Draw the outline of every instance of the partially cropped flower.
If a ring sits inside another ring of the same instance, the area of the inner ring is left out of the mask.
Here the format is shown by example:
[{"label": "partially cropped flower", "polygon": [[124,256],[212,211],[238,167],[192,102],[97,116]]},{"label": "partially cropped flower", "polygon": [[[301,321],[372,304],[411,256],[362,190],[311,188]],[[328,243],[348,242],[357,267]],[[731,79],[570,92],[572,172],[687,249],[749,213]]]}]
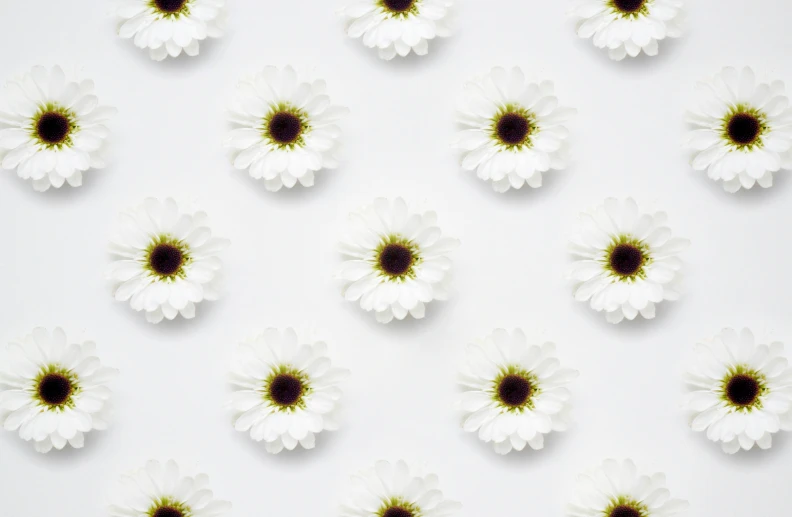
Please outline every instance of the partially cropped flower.
[{"label": "partially cropped flower", "polygon": [[226,14],[225,8],[226,0],[121,0],[117,11],[120,21],[118,32],[121,38],[132,39],[138,48],[148,49],[151,58],[158,61],[164,60],[167,56],[176,57],[183,52],[191,57],[199,54],[199,43],[207,38],[217,38],[222,36],[225,28]]},{"label": "partially cropped flower", "polygon": [[496,452],[504,455],[514,449],[521,451],[528,445],[533,449],[542,449],[544,445],[544,435],[553,431],[563,431],[567,429],[569,391],[566,386],[578,375],[575,370],[561,368],[555,353],[555,344],[533,340],[529,341],[523,331],[518,329],[510,333],[504,329],[500,329],[468,346],[466,365],[462,372],[461,382],[466,389],[459,402],[459,407],[468,414],[463,425],[465,431],[477,433],[481,440],[493,444]]},{"label": "partially cropped flower", "polygon": [[218,296],[216,281],[222,264],[218,255],[230,242],[213,236],[205,212],[194,210],[169,198],[162,201],[150,198],[142,204],[120,214],[117,236],[110,244],[109,251],[116,258],[108,269],[107,275],[113,286],[116,300],[127,302],[135,311],[145,311],[147,320],[152,323],[158,323],[164,319],[172,320],[179,314],[188,319],[195,317],[195,305],[204,300],[215,300]]},{"label": "partially cropped flower", "polygon": [[608,197],[605,203],[580,215],[580,231],[571,237],[570,251],[577,258],[569,274],[575,282],[575,299],[588,302],[592,309],[606,313],[606,319],[611,323],[619,323],[625,318],[632,320],[640,313],[645,319],[655,318],[655,305],[665,300],[675,300],[679,298],[678,282],[682,261],[676,256],[690,245],[689,240],[681,238],[673,238],[664,212],[642,212],[634,200],[629,198],[623,201]]},{"label": "partially cropped flower", "polygon": [[66,183],[74,187],[82,186],[83,172],[92,169],[101,169],[106,165],[101,154],[109,131],[105,124],[116,114],[115,108],[99,105],[95,95],[93,81],[68,77],[59,65],[48,69],[42,66],[37,66],[17,79],[8,82],[4,93],[11,111],[0,111],[0,166],[7,170],[15,170],[20,178],[30,179],[35,190],[45,191],[52,187],[59,188]]},{"label": "partially cropped flower", "polygon": [[342,392],[338,385],[350,374],[348,370],[332,367],[325,342],[306,333],[300,336],[295,330],[288,328],[283,331],[269,329],[239,344],[234,354],[230,380],[235,387],[230,403],[236,413],[234,425],[237,430],[249,433],[255,441],[264,441],[267,452],[278,453],[284,449],[293,450],[298,444],[307,449],[315,448],[315,436],[324,430],[337,430],[336,411]]},{"label": "partially cropped flower", "polygon": [[698,111],[688,113],[688,121],[696,128],[689,133],[685,146],[696,153],[691,163],[695,170],[706,171],[711,179],[722,182],[724,189],[733,194],[742,188],[749,189],[756,184],[765,188],[773,185],[773,173],[782,169],[792,169],[792,110],[782,81],[763,82],[756,79],[753,70],[748,66],[739,71],[728,66],[708,81],[699,83],[698,88],[700,99]]},{"label": "partially cropped flower", "polygon": [[569,505],[566,513],[567,517],[669,517],[683,513],[688,509],[689,505],[686,501],[672,498],[666,484],[665,475],[661,473],[647,474],[639,473],[635,464],[632,460],[619,461],[608,458],[601,466],[578,476],[578,503]]},{"label": "partially cropped flower", "polygon": [[425,305],[433,300],[445,300],[448,296],[448,285],[451,260],[448,255],[459,246],[459,240],[449,237],[442,237],[435,212],[410,209],[401,197],[391,201],[379,197],[371,204],[350,215],[350,227],[346,236],[339,245],[339,249],[346,259],[336,275],[345,281],[344,296],[349,301],[358,302],[363,310],[374,312],[378,322],[389,323],[394,317],[400,321],[409,314],[416,318],[423,318],[425,314]]},{"label": "partially cropped flower", "polygon": [[231,122],[238,127],[231,132],[225,144],[232,150],[232,160],[235,168],[248,171],[251,177],[264,180],[265,187],[271,191],[278,191],[284,186],[289,189],[298,183],[307,187],[313,186],[315,172],[324,169],[335,169],[338,165],[336,154],[341,130],[337,124],[348,112],[347,108],[330,104],[330,98],[325,94],[326,86],[323,80],[308,81],[300,78],[292,67],[288,66],[282,69],[270,66],[254,76],[243,79],[237,85],[236,92],[229,109]]},{"label": "partially cropped flower", "polygon": [[411,51],[418,55],[424,55],[428,53],[429,41],[437,37],[446,37],[450,35],[448,24],[448,15],[453,4],[453,0],[348,0],[346,6],[340,10],[347,24],[347,34],[354,39],[361,38],[364,45],[369,48],[377,48],[381,59],[390,60],[397,56],[407,56]]},{"label": "partially cropped flower", "polygon": [[170,460],[163,464],[155,460],[149,460],[145,466],[122,477],[123,487],[123,502],[109,507],[109,517],[225,517],[230,513],[231,503],[214,498],[213,492],[209,488],[209,477],[205,474],[185,475],[174,461]]},{"label": "partially cropped flower", "polygon": [[437,475],[429,473],[419,466],[411,465],[402,460],[394,462],[379,461],[372,467],[352,476],[353,488],[346,504],[342,505],[340,517],[451,517],[458,514],[461,507],[460,503],[446,499],[439,489],[439,481]]},{"label": "partially cropped flower", "polygon": [[0,363],[0,421],[6,430],[17,431],[22,440],[33,441],[37,451],[45,453],[53,449],[62,449],[68,444],[75,448],[83,448],[85,435],[93,430],[106,430],[106,403],[111,394],[106,384],[118,374],[117,370],[101,365],[94,342],[69,343],[63,330],[57,327],[52,333],[42,328],[36,328],[33,332],[17,342],[12,342],[3,350],[5,357]]},{"label": "partially cropped flower", "polygon": [[496,67],[486,75],[466,83],[458,112],[458,121],[467,128],[458,134],[453,147],[463,150],[462,167],[467,170],[475,170],[479,178],[491,182],[496,192],[504,192],[512,188],[520,188],[526,183],[535,189],[542,185],[542,173],[552,169],[564,169],[567,163],[566,142],[569,132],[565,125],[575,113],[574,109],[559,106],[554,93],[554,84],[549,81],[536,82],[526,79],[521,69],[516,67],[509,71]]},{"label": "partially cropped flower", "polygon": [[586,39],[591,38],[597,48],[608,50],[609,57],[614,60],[623,60],[626,56],[637,57],[642,51],[649,56],[655,56],[658,52],[658,43],[665,38],[676,38],[682,36],[681,23],[683,0],[577,0],[570,12],[577,21],[577,35]]},{"label": "partially cropped flower", "polygon": [[792,431],[792,370],[783,354],[784,345],[779,342],[757,343],[752,332],[745,328],[739,333],[732,329],[724,329],[716,337],[696,344],[695,357],[685,377],[690,389],[685,401],[685,408],[691,413],[691,425],[694,431],[706,432],[708,439],[719,443],[725,452],[732,454],[741,449],[750,450],[755,444],[764,449],[770,448],[773,434],[781,430]]}]

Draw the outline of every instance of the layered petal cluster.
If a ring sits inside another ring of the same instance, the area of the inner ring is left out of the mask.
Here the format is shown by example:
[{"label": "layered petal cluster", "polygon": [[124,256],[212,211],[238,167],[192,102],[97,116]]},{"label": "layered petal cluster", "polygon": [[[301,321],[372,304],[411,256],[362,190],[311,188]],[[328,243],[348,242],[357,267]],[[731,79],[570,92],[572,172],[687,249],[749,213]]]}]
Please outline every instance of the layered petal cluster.
[{"label": "layered petal cluster", "polygon": [[559,106],[552,82],[527,80],[522,70],[516,67],[508,71],[502,68],[494,68],[487,74],[466,83],[459,105],[458,122],[467,129],[460,132],[453,143],[454,147],[463,151],[462,166],[465,170],[476,171],[478,178],[491,182],[496,192],[504,192],[512,188],[520,188],[527,183],[532,189],[542,186],[542,173],[552,169],[564,169],[567,164],[567,152],[566,145],[569,132],[565,124],[575,115],[575,109]]},{"label": "layered petal cluster", "polygon": [[448,20],[450,10],[453,4],[453,0],[351,0],[340,12],[347,24],[347,34],[352,38],[360,38],[366,47],[378,49],[379,57],[388,61],[398,55],[405,58],[411,51],[418,55],[428,54],[429,42],[438,37],[446,37],[450,35]]},{"label": "layered petal cluster", "polygon": [[495,451],[501,454],[509,453],[514,449],[521,451],[527,445],[536,450],[544,447],[544,435],[553,431],[565,431],[568,425],[568,403],[570,395],[567,385],[578,375],[575,370],[560,367],[554,344],[533,339],[529,340],[520,328],[511,332],[499,329],[482,339],[478,339],[467,347],[466,362],[461,374],[461,382],[465,389],[458,405],[467,415],[462,426],[467,432],[476,433],[482,441],[493,444]]},{"label": "layered petal cluster", "polygon": [[358,302],[361,308],[369,312],[373,311],[378,321],[386,324],[394,319],[402,320],[409,314],[416,318],[424,318],[426,305],[433,300],[445,300],[448,296],[449,271],[452,263],[449,254],[459,246],[459,240],[449,237],[443,237],[435,212],[411,209],[401,197],[391,201],[384,198],[380,198],[350,215],[348,232],[339,245],[339,250],[346,258],[336,275],[345,282],[344,295],[348,301]]},{"label": "layered petal cluster", "polygon": [[271,453],[294,449],[298,444],[307,449],[314,448],[316,435],[325,430],[337,430],[336,412],[342,393],[339,385],[349,374],[348,370],[332,367],[325,342],[306,333],[299,335],[294,329],[288,328],[282,331],[270,329],[240,343],[234,354],[230,378],[235,390],[229,403],[236,413],[234,425],[237,430],[249,433],[254,440],[265,442],[266,450]]},{"label": "layered petal cluster", "polygon": [[117,11],[120,21],[118,31],[120,37],[124,39],[132,39],[137,48],[148,49],[150,57],[160,62],[169,56],[176,57],[183,52],[189,56],[196,56],[199,52],[199,43],[208,38],[220,38],[223,34],[226,22],[226,0],[121,0]]},{"label": "layered petal cluster", "polygon": [[637,57],[642,51],[649,56],[658,55],[658,43],[667,38],[676,38],[682,35],[681,21],[684,2],[681,0],[577,0],[570,13],[577,21],[577,35],[585,39],[591,38],[594,45],[598,48],[608,50],[609,57],[614,60],[623,60],[626,56]]},{"label": "layered petal cluster", "polygon": [[792,169],[792,110],[782,81],[759,81],[750,66],[739,70],[728,66],[710,79],[698,84],[699,103],[697,109],[688,113],[688,121],[695,129],[690,131],[684,145],[693,151],[692,167],[698,171],[706,171],[709,178],[721,182],[726,191],[732,193],[758,185],[765,188],[773,185],[773,172]]},{"label": "layered petal cluster", "polygon": [[145,466],[130,473],[121,478],[123,488],[122,501],[109,507],[109,517],[224,517],[230,513],[231,503],[217,499],[209,488],[209,477],[205,474],[185,475],[175,461],[171,460],[164,463],[151,459]]},{"label": "layered petal cluster", "polygon": [[642,212],[632,198],[621,201],[610,197],[601,205],[581,214],[579,231],[570,238],[570,251],[577,258],[569,273],[575,284],[575,299],[589,303],[592,309],[605,313],[607,320],[612,323],[618,323],[625,319],[632,320],[639,314],[648,319],[655,318],[655,305],[665,300],[676,300],[679,296],[679,271],[683,265],[677,255],[690,245],[687,239],[672,237],[671,229],[667,225],[667,214],[657,211]]},{"label": "layered petal cluster", "polygon": [[641,474],[632,460],[619,461],[608,459],[600,466],[578,476],[578,502],[569,505],[566,513],[567,517],[670,517],[684,512],[690,507],[686,501],[672,498],[666,484],[665,475],[661,473]]},{"label": "layered petal cluster", "polygon": [[82,186],[83,172],[92,169],[101,169],[106,165],[102,155],[109,130],[105,124],[116,114],[115,108],[100,105],[94,91],[94,81],[68,76],[59,65],[48,69],[42,66],[37,66],[14,81],[9,81],[5,90],[10,111],[0,111],[0,168],[8,170],[15,170],[20,178],[31,180],[35,191],[45,191],[52,187],[59,188],[66,183],[74,187]]},{"label": "layered petal cluster", "polygon": [[380,460],[372,467],[352,476],[353,489],[348,502],[341,507],[340,517],[450,517],[458,514],[462,506],[457,502],[446,499],[439,489],[439,480],[436,474],[429,473],[421,466],[411,465],[402,460],[391,462]]},{"label": "layered petal cluster", "polygon": [[107,277],[112,282],[115,300],[128,302],[135,311],[144,311],[149,322],[158,323],[164,319],[172,320],[179,314],[188,319],[195,317],[195,305],[204,300],[217,300],[217,282],[222,263],[218,255],[229,244],[228,240],[212,236],[206,213],[169,198],[162,201],[150,197],[142,204],[119,214],[117,236],[110,242],[109,251],[114,258],[107,271]]},{"label": "layered petal cluster", "polygon": [[290,188],[299,183],[306,187],[313,186],[316,172],[322,169],[334,169],[339,165],[336,157],[341,131],[337,123],[349,113],[347,108],[331,104],[324,80],[302,80],[291,66],[280,69],[270,66],[258,73],[239,82],[229,108],[229,119],[237,127],[230,132],[226,145],[231,151],[231,159],[235,168],[248,171],[251,177],[264,180],[265,187],[271,191],[278,191],[283,187]]},{"label": "layered petal cluster", "polygon": [[107,401],[112,393],[106,384],[117,375],[118,371],[102,365],[96,354],[96,345],[92,342],[70,343],[62,329],[56,327],[51,333],[43,328],[38,328],[20,340],[9,344],[3,351],[3,358],[0,362],[0,420],[5,430],[16,431],[22,439],[33,442],[37,451],[45,453],[53,449],[62,449],[68,444],[75,448],[83,448],[85,435],[93,430],[106,430]]},{"label": "layered petal cluster", "polygon": [[689,389],[684,406],[691,416],[691,426],[694,431],[705,432],[709,439],[720,443],[723,451],[732,454],[742,449],[749,450],[755,445],[767,450],[772,445],[772,435],[780,430],[792,431],[792,369],[783,354],[784,346],[781,342],[760,343],[748,328],[739,332],[727,328],[711,339],[698,343],[695,347],[695,355],[685,376]]}]

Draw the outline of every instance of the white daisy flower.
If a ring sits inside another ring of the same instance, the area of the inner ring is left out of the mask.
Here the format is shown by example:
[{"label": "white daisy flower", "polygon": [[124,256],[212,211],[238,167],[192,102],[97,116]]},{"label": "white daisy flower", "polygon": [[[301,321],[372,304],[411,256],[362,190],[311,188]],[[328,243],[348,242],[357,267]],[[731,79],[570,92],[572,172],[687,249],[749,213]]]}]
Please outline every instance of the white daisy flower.
[{"label": "white daisy flower", "polygon": [[122,477],[124,491],[122,504],[109,506],[110,517],[222,517],[228,515],[232,503],[214,498],[213,492],[209,488],[209,478],[205,473],[192,476],[184,475],[175,461],[170,460],[163,464],[155,460],[149,460],[145,466]]},{"label": "white daisy flower", "polygon": [[529,340],[521,329],[510,332],[499,328],[483,339],[478,339],[467,347],[467,361],[461,375],[461,383],[466,389],[457,405],[468,414],[463,424],[464,431],[476,433],[482,441],[492,443],[499,454],[507,454],[513,449],[520,451],[528,444],[533,449],[538,450],[544,447],[544,435],[553,431],[565,431],[568,424],[567,410],[570,393],[566,386],[577,376],[577,371],[560,367],[560,363],[556,356],[554,343]]},{"label": "white daisy flower", "polygon": [[254,76],[243,79],[238,84],[229,111],[231,123],[241,127],[232,130],[225,145],[232,149],[232,163],[237,169],[248,170],[252,178],[264,179],[265,187],[271,191],[278,191],[284,186],[291,189],[297,182],[306,187],[314,186],[314,172],[325,168],[334,169],[339,165],[335,155],[341,131],[337,124],[348,112],[347,108],[330,104],[330,98],[325,94],[326,86],[323,80],[308,81],[300,79],[291,65],[281,69],[270,66]]},{"label": "white daisy flower", "polygon": [[189,56],[196,56],[199,52],[199,43],[207,38],[220,38],[223,34],[226,22],[226,0],[121,0],[117,11],[120,21],[118,32],[122,39],[132,39],[138,48],[148,49],[151,58],[162,62],[167,56],[176,57],[183,51]]},{"label": "white daisy flower", "polygon": [[349,497],[349,502],[341,507],[340,517],[446,517],[458,514],[462,504],[445,499],[439,488],[439,481],[437,475],[429,473],[419,466],[409,465],[403,459],[395,462],[381,461],[376,462],[375,466],[352,476],[353,490]]},{"label": "white daisy flower", "polygon": [[315,435],[325,430],[337,430],[335,413],[342,393],[338,386],[349,374],[348,370],[331,367],[325,342],[310,335],[299,336],[295,329],[288,328],[283,331],[269,329],[239,344],[234,352],[230,380],[235,387],[230,404],[236,413],[234,425],[238,431],[248,432],[255,441],[264,441],[267,452],[278,453],[284,449],[293,450],[298,444],[307,449],[315,447]]},{"label": "white daisy flower", "polygon": [[358,301],[362,309],[373,312],[380,323],[389,323],[394,317],[400,321],[409,314],[419,319],[424,317],[426,304],[435,299],[444,301],[448,296],[449,271],[451,266],[450,253],[458,247],[459,240],[449,237],[442,237],[435,212],[409,209],[402,197],[391,201],[380,197],[371,204],[350,215],[350,227],[347,235],[339,245],[339,250],[346,258],[336,276],[345,281],[344,296],[349,301]]},{"label": "white daisy flower", "polygon": [[752,69],[747,66],[740,71],[728,66],[707,82],[701,82],[698,86],[700,99],[698,112],[688,112],[688,120],[696,129],[689,133],[685,145],[696,152],[691,164],[695,170],[706,171],[711,180],[722,181],[725,191],[733,193],[743,188],[751,189],[756,183],[765,188],[772,186],[774,172],[784,169],[792,169],[792,110],[782,81],[762,82],[757,80]]},{"label": "white daisy flower", "polygon": [[106,384],[118,374],[117,370],[101,365],[94,342],[69,343],[63,330],[57,327],[52,333],[42,328],[37,328],[18,342],[11,342],[3,351],[5,358],[0,363],[0,421],[6,430],[17,431],[22,439],[33,442],[37,451],[45,453],[54,448],[61,450],[68,444],[75,448],[83,448],[85,434],[93,430],[106,430],[106,405],[111,393]]},{"label": "white daisy flower", "polygon": [[491,182],[496,192],[504,192],[513,187],[519,189],[526,183],[533,188],[542,186],[542,173],[552,169],[564,169],[567,163],[566,142],[569,132],[564,124],[576,113],[574,109],[559,106],[554,93],[554,84],[549,81],[527,81],[521,69],[516,67],[510,71],[497,67],[487,74],[466,83],[458,112],[459,123],[468,128],[459,133],[454,142],[454,147],[463,150],[462,167],[466,170],[476,170],[478,178]]},{"label": "white daisy flower", "polygon": [[578,258],[570,271],[571,278],[576,282],[575,297],[578,301],[588,301],[592,309],[605,312],[607,321],[618,324],[625,318],[632,320],[640,313],[645,319],[655,318],[655,305],[665,300],[676,300],[679,296],[677,284],[682,263],[677,255],[691,244],[687,239],[672,238],[665,212],[641,212],[633,199],[619,200],[610,197],[603,204],[580,215],[581,226],[579,233],[570,238],[570,252]]},{"label": "white daisy flower", "polygon": [[216,281],[222,264],[217,254],[229,245],[229,240],[213,237],[205,212],[193,210],[179,204],[169,197],[163,201],[150,198],[142,204],[120,214],[118,235],[109,247],[109,252],[117,258],[108,268],[107,277],[113,283],[115,300],[128,301],[135,311],[145,311],[147,320],[152,323],[158,323],[164,319],[172,320],[179,314],[188,319],[195,317],[195,305],[203,300],[217,300]]},{"label": "white daisy flower", "polygon": [[578,477],[578,495],[579,503],[568,505],[566,515],[570,517],[669,517],[685,512],[690,506],[685,500],[672,499],[666,484],[665,475],[661,473],[647,474],[640,474],[633,460],[618,461],[608,458],[602,465]]},{"label": "white daisy flower", "polygon": [[35,191],[45,191],[51,187],[60,188],[65,182],[74,187],[82,186],[82,173],[90,169],[100,169],[106,166],[101,154],[110,130],[104,124],[116,114],[115,108],[99,105],[95,95],[93,81],[68,77],[59,65],[48,69],[42,66],[36,66],[29,72],[7,83],[5,91],[10,108],[9,112],[0,111],[0,167],[7,170],[15,170],[20,178],[32,180]]},{"label": "white daisy flower", "polygon": [[658,55],[658,42],[666,38],[676,38],[682,35],[681,24],[683,0],[578,0],[570,12],[577,21],[577,35],[585,39],[591,38],[596,48],[607,49],[611,59],[619,61],[627,56],[636,57],[643,51],[648,56]]},{"label": "white daisy flower", "polygon": [[778,342],[766,343],[757,343],[750,329],[744,329],[738,334],[734,329],[724,329],[714,338],[698,343],[695,348],[695,356],[685,377],[690,389],[685,401],[685,407],[691,414],[691,425],[694,431],[706,431],[708,439],[720,443],[725,452],[732,454],[741,449],[750,450],[755,444],[764,449],[770,448],[773,433],[792,430],[792,370],[783,354],[783,344]]},{"label": "white daisy flower", "polygon": [[428,54],[429,41],[437,37],[449,37],[448,17],[453,4],[453,0],[349,0],[346,6],[341,9],[341,15],[346,19],[348,36],[355,39],[360,38],[366,47],[378,49],[379,57],[385,60],[391,60],[397,55],[405,57],[412,51],[421,56]]}]

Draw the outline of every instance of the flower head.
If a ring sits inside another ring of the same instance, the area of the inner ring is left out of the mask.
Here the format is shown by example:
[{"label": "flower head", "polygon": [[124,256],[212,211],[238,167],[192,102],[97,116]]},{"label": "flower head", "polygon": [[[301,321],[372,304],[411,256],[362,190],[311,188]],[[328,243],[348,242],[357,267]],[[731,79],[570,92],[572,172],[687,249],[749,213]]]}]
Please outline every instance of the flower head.
[{"label": "flower head", "polygon": [[527,81],[521,69],[516,67],[509,71],[496,67],[486,75],[469,82],[465,86],[458,113],[459,122],[467,128],[457,135],[453,146],[463,151],[462,167],[467,170],[475,170],[479,178],[490,181],[497,192],[504,192],[512,188],[521,188],[525,183],[536,189],[542,185],[542,173],[552,169],[562,169],[566,167],[566,140],[569,134],[565,124],[575,113],[574,109],[559,106],[555,96],[553,83],[548,81],[537,82]]},{"label": "flower head", "polygon": [[739,333],[732,329],[725,329],[713,338],[699,343],[695,346],[695,356],[685,377],[690,390],[685,400],[685,407],[691,415],[691,426],[696,431],[705,432],[710,440],[720,443],[724,451],[731,454],[741,449],[750,450],[755,444],[764,449],[770,448],[772,441],[772,435],[780,430],[792,430],[792,370],[783,354],[784,345],[778,342],[758,343],[749,329],[744,329]]},{"label": "flower head", "polygon": [[68,444],[75,448],[83,448],[85,434],[95,429],[102,430],[106,428],[106,403],[111,394],[106,384],[118,374],[117,370],[102,365],[96,354],[95,344],[91,342],[69,343],[63,330],[57,327],[51,333],[42,328],[36,328],[33,332],[17,342],[12,342],[3,350],[7,360],[0,361],[4,366],[0,374],[0,421],[6,430],[17,431],[22,439],[33,442],[37,451],[47,453],[53,448],[62,449]]},{"label": "flower head", "polygon": [[765,188],[772,186],[774,172],[784,169],[792,169],[792,113],[783,81],[766,82],[758,81],[752,69],[748,67],[738,70],[728,67],[706,82],[699,83],[698,88],[700,95],[699,110],[688,113],[688,120],[696,128],[689,132],[685,145],[695,153],[692,163],[694,170],[705,171],[712,180],[721,181],[725,190],[734,193],[742,188],[749,189],[756,184]]},{"label": "flower head", "polygon": [[312,449],[315,444],[315,435],[325,430],[337,429],[335,414],[341,394],[338,384],[349,375],[348,370],[331,367],[325,342],[305,333],[301,336],[293,329],[289,328],[282,331],[270,329],[239,344],[235,352],[230,380],[235,387],[230,403],[236,413],[235,428],[240,431],[249,432],[253,440],[265,442],[267,451],[277,453],[284,449],[293,450],[298,444],[307,449]]},{"label": "flower head", "polygon": [[49,69],[37,66],[16,80],[9,81],[5,91],[11,109],[8,113],[0,111],[0,167],[7,170],[15,170],[20,178],[31,180],[35,191],[45,191],[52,187],[59,188],[66,183],[74,187],[82,186],[82,172],[105,167],[102,152],[109,131],[105,124],[116,114],[115,108],[99,105],[95,95],[93,81],[68,77],[59,65]]},{"label": "flower head", "polygon": [[459,241],[449,237],[442,237],[435,212],[412,211],[401,197],[391,201],[380,197],[371,204],[350,215],[350,227],[347,237],[342,240],[339,249],[346,259],[337,274],[345,283],[344,297],[350,301],[358,301],[362,309],[375,312],[378,321],[386,324],[394,318],[401,320],[409,314],[416,318],[424,318],[425,304],[435,299],[447,299],[447,282],[452,260],[447,255],[459,246]]},{"label": "flower head", "polygon": [[119,301],[128,301],[135,311],[145,311],[147,320],[156,324],[164,318],[172,320],[179,314],[188,319],[195,316],[195,305],[203,300],[217,300],[216,282],[221,265],[218,253],[230,244],[227,240],[214,237],[207,223],[207,216],[205,212],[190,209],[170,198],[160,201],[149,197],[143,204],[120,214],[118,235],[108,249],[115,258],[108,269],[107,276],[114,286],[115,299]]},{"label": "flower head", "polygon": [[264,180],[265,186],[269,191],[279,191],[283,186],[291,189],[297,182],[306,187],[314,185],[314,173],[320,170],[337,168],[338,163],[335,155],[341,131],[337,124],[348,112],[347,108],[330,104],[324,80],[302,81],[291,66],[281,69],[267,66],[262,72],[238,82],[235,95],[229,110],[231,123],[238,127],[231,132],[225,144],[231,149],[233,165],[238,169],[248,170],[251,177]]},{"label": "flower head", "polygon": [[346,6],[340,10],[347,23],[347,34],[352,38],[361,38],[366,47],[378,49],[380,58],[391,61],[396,55],[407,56],[411,51],[418,55],[428,54],[429,41],[437,37],[446,37],[450,35],[447,20],[449,12],[453,4],[453,0],[349,0]]},{"label": "flower head", "polygon": [[178,57],[183,51],[190,56],[196,56],[199,52],[199,43],[208,37],[215,38],[222,36],[225,26],[225,0],[121,0],[117,13],[120,19],[118,33],[122,39],[132,39],[138,48],[148,49],[151,58],[158,61],[164,60],[167,56]]},{"label": "flower head", "polygon": [[633,199],[629,198],[623,201],[610,198],[603,204],[580,215],[580,231],[571,237],[570,250],[576,259],[569,274],[576,284],[575,298],[580,301],[587,301],[593,310],[605,312],[607,320],[612,323],[619,323],[625,318],[632,321],[639,313],[645,318],[650,319],[655,317],[655,305],[665,300],[674,300],[678,298],[678,273],[682,264],[677,255],[689,246],[689,240],[673,237],[664,212],[641,212]]},{"label": "flower head", "polygon": [[577,376],[577,371],[560,367],[560,363],[555,354],[555,346],[548,342],[529,341],[523,331],[518,329],[512,332],[500,329],[468,346],[466,366],[461,376],[461,382],[466,388],[459,402],[459,407],[467,413],[463,426],[466,431],[477,433],[481,441],[492,442],[497,453],[506,454],[513,449],[522,450],[528,445],[537,450],[544,447],[544,434],[554,431],[564,431],[567,427],[567,409],[570,393],[566,386]]}]

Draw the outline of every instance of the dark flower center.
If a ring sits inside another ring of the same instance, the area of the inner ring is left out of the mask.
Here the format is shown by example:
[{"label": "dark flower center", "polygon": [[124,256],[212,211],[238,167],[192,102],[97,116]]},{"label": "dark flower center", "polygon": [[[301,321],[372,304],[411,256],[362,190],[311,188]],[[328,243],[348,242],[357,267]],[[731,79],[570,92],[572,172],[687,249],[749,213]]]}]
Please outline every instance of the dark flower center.
[{"label": "dark flower center", "polygon": [[178,272],[182,265],[184,260],[183,252],[176,245],[165,243],[160,243],[150,252],[149,263],[152,269],[161,276],[169,276]]},{"label": "dark flower center", "polygon": [[531,129],[529,122],[525,116],[515,113],[506,113],[498,120],[496,128],[499,139],[506,144],[513,145],[519,144],[523,142],[529,134]]},{"label": "dark flower center", "polygon": [[168,13],[174,13],[180,11],[183,7],[187,0],[154,0],[155,4],[160,11]]},{"label": "dark flower center", "polygon": [[746,145],[754,142],[757,138],[761,130],[761,126],[759,120],[753,115],[746,113],[737,113],[729,121],[727,127],[728,134],[732,141],[741,145]]},{"label": "dark flower center", "polygon": [[624,276],[631,276],[637,273],[641,267],[644,259],[643,252],[634,245],[624,243],[616,246],[612,251],[609,260],[611,268],[619,275]]},{"label": "dark flower center", "polygon": [[610,513],[608,517],[641,517],[641,512],[635,508],[625,505],[620,505],[613,508]]},{"label": "dark flower center", "polygon": [[413,517],[413,512],[406,508],[399,506],[393,506],[388,508],[383,512],[382,517]]},{"label": "dark flower center", "polygon": [[409,269],[413,262],[413,254],[411,250],[402,244],[387,244],[380,253],[379,259],[379,263],[382,269],[388,274],[394,276],[399,276],[405,274]]},{"label": "dark flower center", "polygon": [[500,382],[498,386],[498,397],[503,403],[509,406],[515,407],[523,405],[528,399],[531,394],[533,389],[529,381],[520,375],[510,374],[504,377]]},{"label": "dark flower center", "polygon": [[384,0],[384,4],[387,9],[393,12],[399,13],[404,12],[408,10],[412,7],[416,0]]},{"label": "dark flower center", "polygon": [[647,0],[613,0],[615,7],[620,11],[624,13],[634,13],[641,9]]},{"label": "dark flower center", "polygon": [[741,406],[750,406],[756,399],[760,390],[760,385],[752,376],[742,375],[736,375],[730,379],[726,387],[726,395],[733,404]]},{"label": "dark flower center", "polygon": [[269,394],[272,400],[277,404],[283,406],[291,406],[298,402],[303,392],[303,384],[301,380],[294,376],[289,374],[279,374],[270,382],[269,389]]},{"label": "dark flower center", "polygon": [[184,517],[183,513],[180,509],[170,506],[161,506],[154,511],[152,517]]},{"label": "dark flower center", "polygon": [[71,395],[73,388],[71,381],[64,375],[55,373],[51,373],[44,376],[39,382],[38,391],[39,396],[46,404],[56,406],[65,403]]},{"label": "dark flower center", "polygon": [[57,144],[63,142],[71,131],[71,125],[69,119],[65,116],[59,113],[53,112],[42,113],[37,123],[36,131],[40,139],[49,144]]},{"label": "dark flower center", "polygon": [[273,115],[268,125],[268,132],[272,139],[281,144],[289,144],[295,142],[302,132],[303,126],[299,117],[291,113],[285,112],[280,112]]}]

